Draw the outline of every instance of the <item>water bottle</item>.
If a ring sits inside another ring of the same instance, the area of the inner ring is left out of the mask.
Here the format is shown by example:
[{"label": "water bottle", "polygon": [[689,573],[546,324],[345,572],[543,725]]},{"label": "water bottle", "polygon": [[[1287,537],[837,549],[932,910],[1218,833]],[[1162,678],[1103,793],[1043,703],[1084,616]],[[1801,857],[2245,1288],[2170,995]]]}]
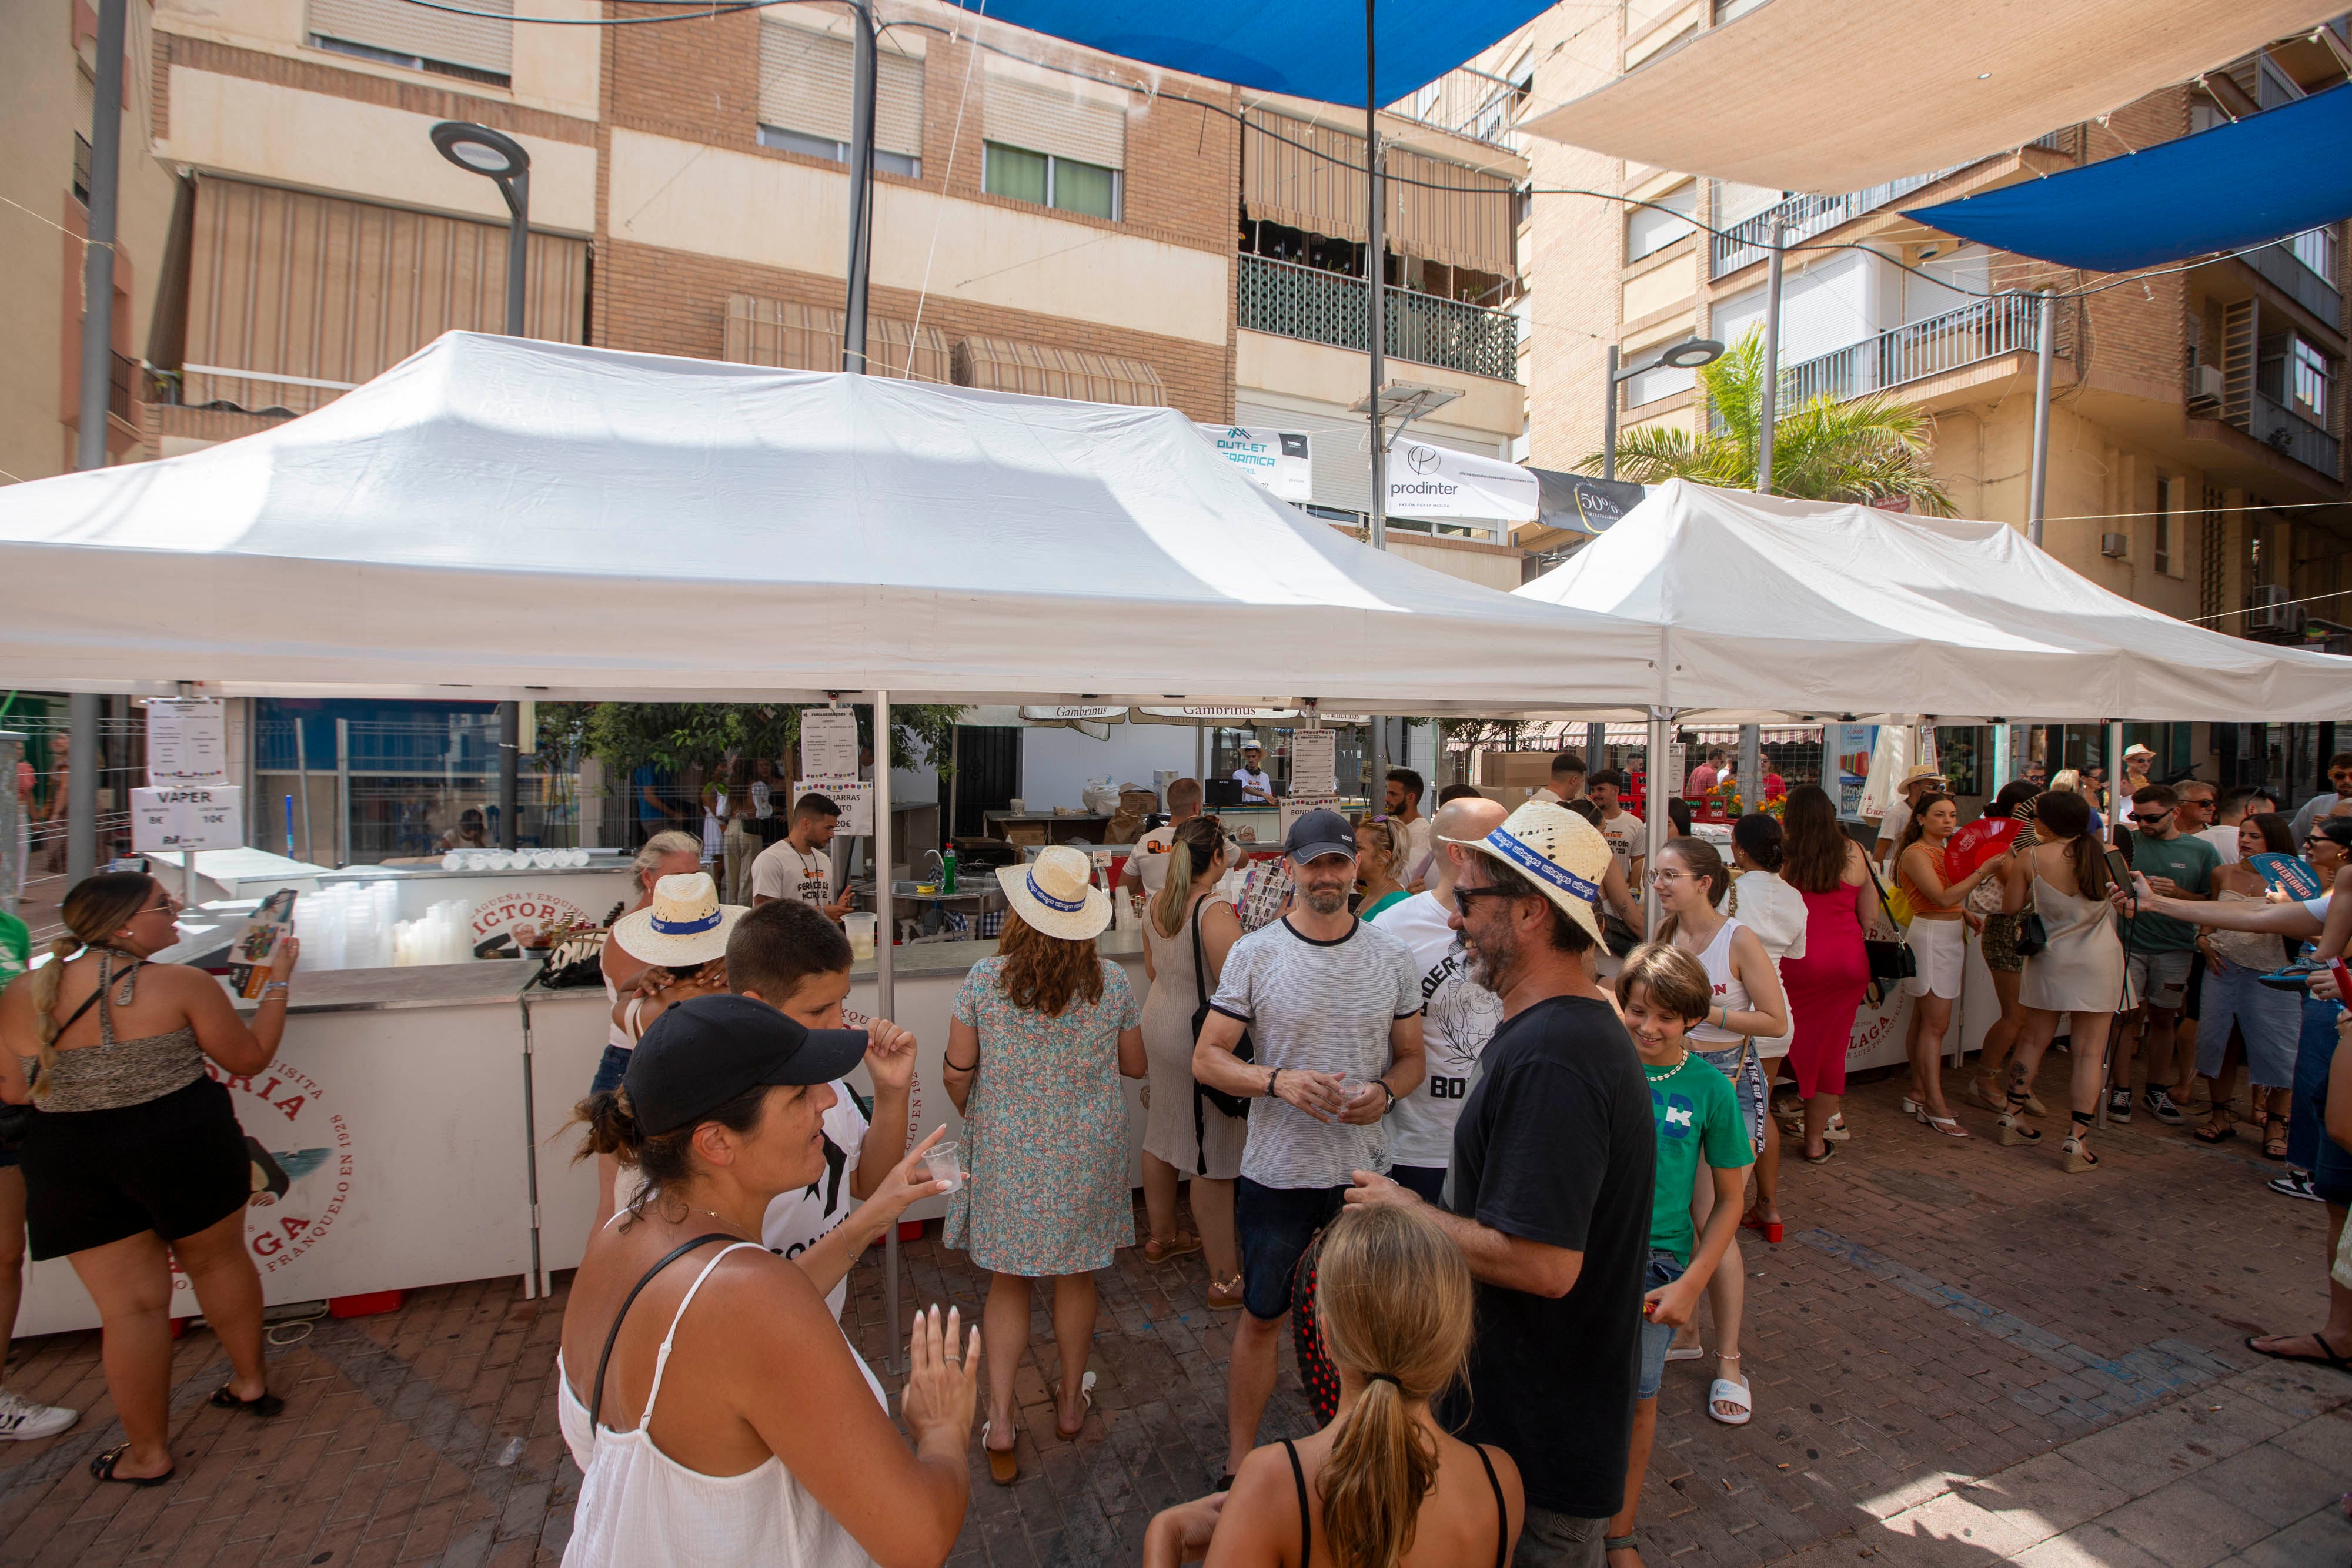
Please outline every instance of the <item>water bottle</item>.
[{"label": "water bottle", "polygon": [[958,867],[956,851],[950,842],[946,848],[942,859],[942,894],[951,895],[958,892]]}]

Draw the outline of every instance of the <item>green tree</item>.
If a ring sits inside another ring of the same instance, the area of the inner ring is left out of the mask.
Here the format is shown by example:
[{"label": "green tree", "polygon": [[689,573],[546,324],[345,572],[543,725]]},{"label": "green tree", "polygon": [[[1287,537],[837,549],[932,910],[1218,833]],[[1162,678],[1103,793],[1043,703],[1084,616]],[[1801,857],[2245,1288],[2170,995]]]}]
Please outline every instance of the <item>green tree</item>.
[{"label": "green tree", "polygon": [[[790,759],[799,737],[801,706],[784,704],[541,704],[539,709],[541,753],[554,759],[585,754],[620,773],[647,764],[675,772],[714,768],[731,758]],[[967,708],[948,705],[893,705],[891,761],[899,768],[934,762],[943,779],[952,773],[950,742],[953,727]],[[871,744],[872,707],[857,706],[861,738]]]},{"label": "green tree", "polygon": [[[1866,504],[1900,497],[1921,512],[1950,516],[1954,509],[1947,490],[1927,470],[1933,424],[1923,413],[1882,392],[1841,402],[1823,395],[1791,408],[1784,396],[1774,426],[1773,493],[1801,498]],[[1696,374],[1714,418],[1705,434],[1655,423],[1622,433],[1616,450],[1617,477],[1646,485],[1677,477],[1729,488],[1756,488],[1763,378],[1761,328],[1756,328]],[[1603,454],[1593,454],[1577,466],[1586,473],[1603,471]]]}]

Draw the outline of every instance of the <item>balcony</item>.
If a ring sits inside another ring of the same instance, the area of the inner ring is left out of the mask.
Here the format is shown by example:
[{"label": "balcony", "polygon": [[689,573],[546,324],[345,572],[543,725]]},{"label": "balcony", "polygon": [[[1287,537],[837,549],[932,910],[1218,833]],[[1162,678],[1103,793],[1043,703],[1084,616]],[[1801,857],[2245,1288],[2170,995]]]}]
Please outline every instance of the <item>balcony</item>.
[{"label": "balcony", "polygon": [[1832,196],[1794,195],[1712,236],[1711,278],[1719,278],[1767,256],[1772,223],[1783,225],[1783,245],[1793,244],[1830,230],[1948,176],[1964,164],[1929,173],[1906,177],[1856,192]]},{"label": "balcony", "polygon": [[[1239,255],[1238,327],[1357,351],[1368,350],[1366,283],[1363,279],[1266,257]],[[1511,313],[1389,287],[1384,300],[1384,351],[1389,357],[1500,380],[1517,379],[1517,319]]]},{"label": "balcony", "polygon": [[2332,478],[2340,476],[2340,443],[2324,428],[2257,391],[2252,393],[2242,415],[2233,413],[2230,421],[2272,448]]},{"label": "balcony", "polygon": [[1780,401],[1784,410],[1800,407],[1822,395],[1838,402],[1894,387],[2010,353],[2037,350],[2037,301],[2034,296],[2005,293],[1874,336],[1860,342],[1780,370]]},{"label": "balcony", "polygon": [[2331,329],[2342,322],[2342,298],[2336,286],[2293,254],[2292,241],[2284,241],[2242,253],[2240,259]]}]

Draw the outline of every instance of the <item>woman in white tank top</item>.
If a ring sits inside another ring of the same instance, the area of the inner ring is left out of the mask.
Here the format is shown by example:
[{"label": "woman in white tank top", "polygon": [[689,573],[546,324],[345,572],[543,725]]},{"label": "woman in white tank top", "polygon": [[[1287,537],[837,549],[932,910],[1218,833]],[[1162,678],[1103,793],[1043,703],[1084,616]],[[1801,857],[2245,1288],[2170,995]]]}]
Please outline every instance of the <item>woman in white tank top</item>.
[{"label": "woman in white tank top", "polygon": [[[976,1404],[979,1333],[962,1334],[958,1314],[919,1313],[901,1412],[915,1447],[900,1437],[873,1377],[849,1346],[813,1281],[758,1241],[769,1201],[821,1178],[826,1166],[821,1119],[835,1097],[831,1085],[865,1054],[866,1031],[808,1030],[756,998],[727,995],[698,998],[665,1011],[635,1045],[621,1089],[595,1093],[583,1109],[589,1149],[640,1168],[649,1186],[592,1240],[570,1290],[558,1362],[560,1425],[583,1475],[565,1568],[866,1568],[876,1561],[939,1565],[952,1550],[969,1503],[969,1437]],[[910,1156],[892,1173],[891,1186],[917,1197],[939,1192]]]},{"label": "woman in white tank top", "polygon": [[[1790,1032],[1789,1011],[1776,967],[1755,932],[1720,912],[1731,878],[1717,850],[1703,840],[1685,836],[1667,841],[1650,873],[1663,910],[1657,937],[1697,956],[1710,981],[1715,1005],[1707,1019],[1687,1030],[1690,1050],[1725,1072],[1734,1085],[1752,1145],[1760,1150],[1767,1134],[1763,1078],[1752,1041]],[[1718,1373],[1706,1408],[1712,1417],[1727,1425],[1745,1425],[1753,1412],[1746,1379],[1739,1370],[1738,1333],[1744,1302],[1744,1274],[1736,1240],[1707,1287],[1717,1332]],[[1702,1229],[1712,1207],[1712,1172],[1701,1161],[1694,1197],[1694,1220]],[[1699,1351],[1694,1324],[1686,1328],[1669,1355]],[[1763,1228],[1767,1241],[1778,1241],[1780,1223],[1776,1214]]]}]

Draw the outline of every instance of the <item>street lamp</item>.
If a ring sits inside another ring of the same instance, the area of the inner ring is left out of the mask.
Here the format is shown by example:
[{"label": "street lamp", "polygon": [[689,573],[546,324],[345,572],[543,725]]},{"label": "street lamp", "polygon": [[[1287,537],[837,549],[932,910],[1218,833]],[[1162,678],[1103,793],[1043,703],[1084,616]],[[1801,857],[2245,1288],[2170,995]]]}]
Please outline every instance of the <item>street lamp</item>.
[{"label": "street lamp", "polygon": [[1661,367],[1695,370],[1719,359],[1726,350],[1724,344],[1715,340],[1692,338],[1668,346],[1649,362],[1620,370],[1620,348],[1614,343],[1608,345],[1603,454],[1603,479],[1614,480],[1618,426],[1618,388],[1624,381]]},{"label": "street lamp", "polygon": [[[442,121],[430,127],[430,140],[444,157],[459,168],[494,180],[510,213],[507,273],[505,334],[509,337],[526,338],[526,291],[530,158],[526,150],[512,139],[494,130],[467,122]],[[498,705],[499,743],[498,783],[499,845],[512,851],[518,843],[519,703],[509,701]]]},{"label": "street lamp", "polygon": [[521,145],[498,131],[466,122],[446,121],[434,124],[428,133],[435,146],[450,162],[468,172],[494,180],[511,214],[507,274],[506,335],[527,337],[525,310],[530,155]]}]

